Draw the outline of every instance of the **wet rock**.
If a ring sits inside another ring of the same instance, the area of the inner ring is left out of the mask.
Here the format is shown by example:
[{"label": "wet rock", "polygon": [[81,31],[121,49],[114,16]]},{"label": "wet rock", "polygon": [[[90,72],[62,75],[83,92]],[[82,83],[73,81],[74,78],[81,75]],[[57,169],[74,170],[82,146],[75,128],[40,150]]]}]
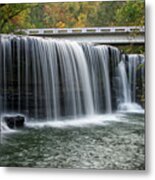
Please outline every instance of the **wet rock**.
[{"label": "wet rock", "polygon": [[18,128],[23,128],[24,127],[25,117],[21,115],[17,115],[15,116],[5,116],[4,115],[3,120],[9,128],[13,129]]}]

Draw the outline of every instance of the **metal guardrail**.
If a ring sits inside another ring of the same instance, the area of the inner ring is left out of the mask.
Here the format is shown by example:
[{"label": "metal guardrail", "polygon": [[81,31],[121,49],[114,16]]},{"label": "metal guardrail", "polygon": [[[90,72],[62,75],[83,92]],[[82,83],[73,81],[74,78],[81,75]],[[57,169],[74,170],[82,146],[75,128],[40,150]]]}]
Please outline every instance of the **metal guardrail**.
[{"label": "metal guardrail", "polygon": [[143,26],[124,26],[120,27],[101,27],[85,28],[52,28],[30,29],[22,29],[17,31],[21,31],[27,34],[28,35],[41,35],[52,34],[50,35],[59,34],[82,34],[99,33],[109,33],[126,32],[144,32],[145,30]]}]

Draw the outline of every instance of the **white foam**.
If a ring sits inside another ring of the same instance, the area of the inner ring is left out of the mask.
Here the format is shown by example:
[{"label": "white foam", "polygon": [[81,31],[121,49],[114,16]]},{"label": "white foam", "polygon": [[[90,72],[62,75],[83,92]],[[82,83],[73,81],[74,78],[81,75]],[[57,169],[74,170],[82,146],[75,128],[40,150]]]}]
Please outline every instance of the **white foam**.
[{"label": "white foam", "polygon": [[26,126],[28,127],[37,128],[50,127],[59,128],[76,127],[84,127],[96,125],[101,126],[107,125],[109,122],[116,121],[121,121],[120,119],[115,116],[117,115],[109,114],[107,115],[102,115],[88,116],[83,118],[75,119],[58,120],[54,121],[39,121],[35,122],[30,120],[29,122],[26,122]]},{"label": "white foam", "polygon": [[135,103],[122,103],[120,104],[119,104],[118,108],[118,112],[125,113],[136,113],[143,114],[145,111],[144,110],[139,104]]}]

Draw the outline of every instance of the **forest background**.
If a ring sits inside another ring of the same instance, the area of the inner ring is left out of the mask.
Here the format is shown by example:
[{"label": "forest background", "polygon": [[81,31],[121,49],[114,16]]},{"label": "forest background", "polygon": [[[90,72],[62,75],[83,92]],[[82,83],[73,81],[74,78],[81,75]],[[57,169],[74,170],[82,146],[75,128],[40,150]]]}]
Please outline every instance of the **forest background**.
[{"label": "forest background", "polygon": [[[74,2],[40,3],[32,3],[26,4],[22,3],[18,4],[0,4],[0,33],[6,33],[4,34],[12,33],[16,33],[16,30],[24,29],[37,28],[59,28],[96,27],[121,26],[145,26],[145,4],[144,0],[137,0],[135,1],[103,1],[81,2]],[[124,48],[127,53],[131,52],[144,53],[144,46],[139,46],[135,48],[129,45],[129,46]]]}]

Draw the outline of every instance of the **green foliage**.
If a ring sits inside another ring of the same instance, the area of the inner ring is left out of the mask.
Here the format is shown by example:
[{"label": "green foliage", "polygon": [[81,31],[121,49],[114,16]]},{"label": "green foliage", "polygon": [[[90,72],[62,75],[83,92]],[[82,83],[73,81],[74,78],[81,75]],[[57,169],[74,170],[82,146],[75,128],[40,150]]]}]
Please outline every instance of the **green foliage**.
[{"label": "green foliage", "polygon": [[[17,33],[22,34],[21,31],[16,32],[16,30],[24,29],[29,28],[61,28],[84,27],[92,27],[115,26],[144,26],[144,22],[145,18],[144,15],[145,5],[143,0],[138,0],[136,1],[104,1],[82,2],[46,3],[42,3],[32,4],[34,3],[26,4],[0,4],[0,33]],[[125,46],[119,48],[126,53],[144,53],[144,46],[140,46],[134,47],[131,45]],[[138,34],[135,32],[133,32],[133,36],[136,36]]]},{"label": "green foliage", "polygon": [[117,9],[116,14],[116,24],[120,26],[124,25],[124,24],[128,26],[138,25],[140,26],[144,26],[145,17],[144,16],[145,13],[144,12],[145,6],[144,8],[145,5],[143,0],[140,0],[136,1],[128,1],[121,6],[121,8]]},{"label": "green foliage", "polygon": [[121,1],[113,2],[115,1],[110,1],[108,2],[102,2],[101,1],[100,6],[97,12],[97,17],[96,22],[97,26],[110,26],[117,25],[116,22],[116,13],[118,9],[120,9],[125,2],[119,2]]},{"label": "green foliage", "polygon": [[129,54],[133,54],[131,53],[138,54],[144,54],[145,50],[145,46],[143,45],[136,45],[138,46],[132,44],[128,45],[118,46],[119,49],[123,52]]},{"label": "green foliage", "polygon": [[17,29],[21,27],[28,27],[29,22],[27,21],[26,21],[30,11],[34,6],[34,4],[0,4],[0,32],[5,33],[9,33],[14,31],[14,29]]},{"label": "green foliage", "polygon": [[129,25],[140,26],[144,25],[144,0],[139,0],[135,1],[104,1],[82,2],[46,3],[41,3],[33,4],[34,3],[27,4],[0,4],[0,33],[15,33],[17,29],[36,28],[60,28],[83,27],[90,27],[113,26],[127,26]]}]

